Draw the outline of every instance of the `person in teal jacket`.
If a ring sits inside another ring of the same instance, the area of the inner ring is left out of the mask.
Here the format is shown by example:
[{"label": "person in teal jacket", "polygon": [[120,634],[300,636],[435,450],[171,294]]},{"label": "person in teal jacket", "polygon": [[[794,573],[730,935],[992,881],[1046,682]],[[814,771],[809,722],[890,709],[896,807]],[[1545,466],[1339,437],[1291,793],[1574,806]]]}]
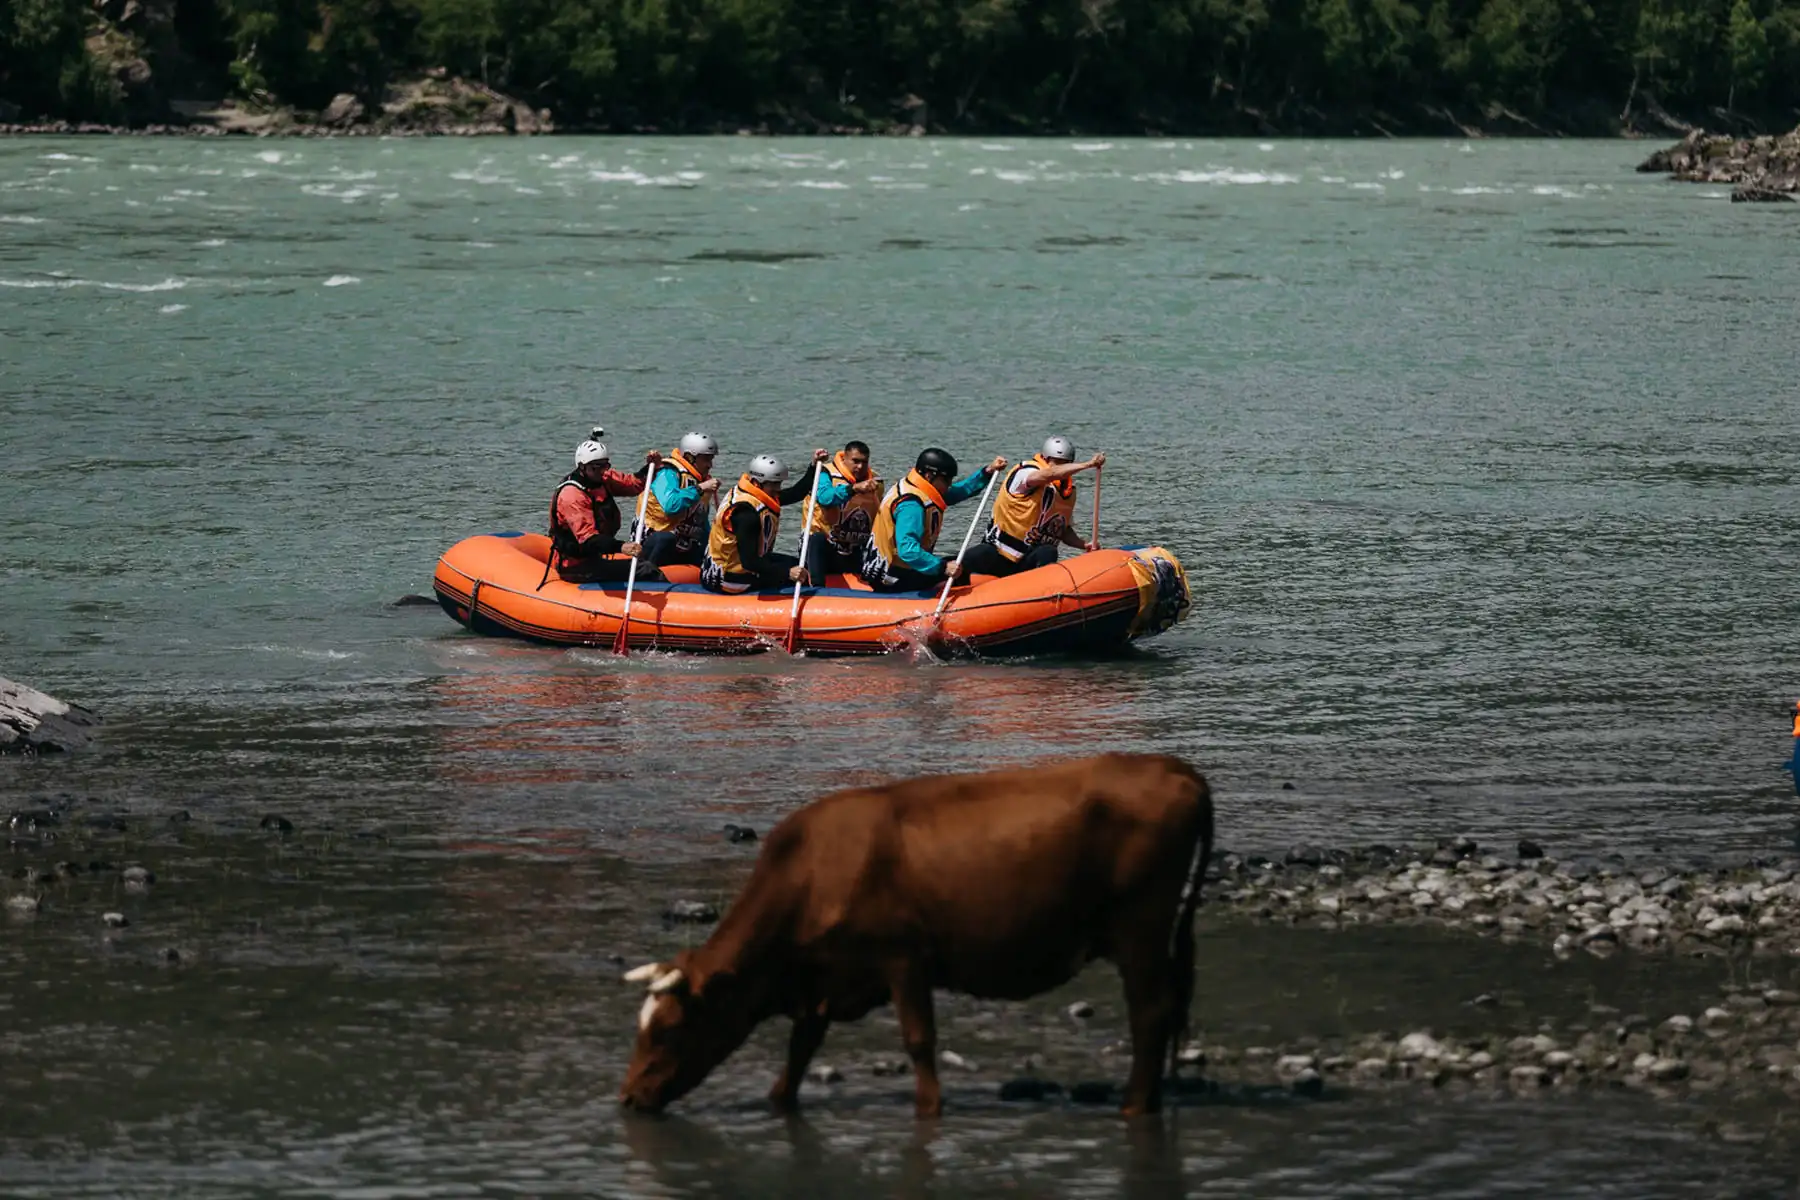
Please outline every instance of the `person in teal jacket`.
[{"label": "person in teal jacket", "polygon": [[[958,467],[955,458],[943,449],[929,448],[920,454],[913,469],[887,492],[878,507],[860,574],[875,590],[887,592],[926,590],[941,585],[952,564],[933,552],[942,529],[943,515],[949,506],[981,495],[990,476],[1007,467],[1007,460],[1001,456],[959,480],[954,478]],[[966,573],[959,561],[953,565],[959,578]]]}]

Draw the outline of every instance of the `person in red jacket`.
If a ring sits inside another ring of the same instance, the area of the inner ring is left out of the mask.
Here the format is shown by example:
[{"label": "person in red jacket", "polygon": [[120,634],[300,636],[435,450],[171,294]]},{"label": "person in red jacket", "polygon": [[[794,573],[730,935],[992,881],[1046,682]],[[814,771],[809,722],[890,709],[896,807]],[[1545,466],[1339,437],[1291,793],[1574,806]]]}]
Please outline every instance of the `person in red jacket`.
[{"label": "person in red jacket", "polygon": [[[626,542],[620,538],[622,519],[616,496],[635,496],[643,492],[650,466],[661,462],[660,454],[652,450],[646,457],[646,464],[635,476],[611,469],[609,449],[601,442],[589,440],[576,448],[575,469],[559,483],[550,506],[549,525],[552,548],[552,565],[561,579],[571,582],[624,582],[629,572],[632,558],[640,557],[643,549],[638,541]],[[639,562],[637,576],[641,580],[660,580],[661,572],[647,563]]]}]

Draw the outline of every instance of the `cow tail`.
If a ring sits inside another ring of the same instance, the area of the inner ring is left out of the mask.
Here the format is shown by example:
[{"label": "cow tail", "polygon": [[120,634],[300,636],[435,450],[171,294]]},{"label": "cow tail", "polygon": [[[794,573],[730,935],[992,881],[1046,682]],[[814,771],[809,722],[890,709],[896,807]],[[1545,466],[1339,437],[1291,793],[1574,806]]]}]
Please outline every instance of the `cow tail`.
[{"label": "cow tail", "polygon": [[1189,868],[1183,884],[1177,916],[1170,934],[1169,961],[1176,995],[1176,1017],[1169,1049],[1169,1076],[1174,1077],[1178,1069],[1180,1052],[1189,1035],[1196,963],[1193,929],[1206,869],[1211,857],[1213,834],[1209,786],[1203,777],[1198,780],[1202,819]]}]

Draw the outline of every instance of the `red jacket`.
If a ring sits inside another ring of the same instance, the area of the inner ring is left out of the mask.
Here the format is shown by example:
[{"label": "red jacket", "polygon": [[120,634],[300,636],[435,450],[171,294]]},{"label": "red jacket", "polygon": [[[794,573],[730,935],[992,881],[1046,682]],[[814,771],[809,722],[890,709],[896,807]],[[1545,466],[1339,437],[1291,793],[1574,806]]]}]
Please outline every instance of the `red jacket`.
[{"label": "red jacket", "polygon": [[615,496],[636,496],[644,489],[644,478],[609,468],[598,485],[589,484],[572,473],[561,482],[553,496],[549,517],[550,535],[559,560],[570,560],[617,552],[622,544],[618,536],[622,520]]}]

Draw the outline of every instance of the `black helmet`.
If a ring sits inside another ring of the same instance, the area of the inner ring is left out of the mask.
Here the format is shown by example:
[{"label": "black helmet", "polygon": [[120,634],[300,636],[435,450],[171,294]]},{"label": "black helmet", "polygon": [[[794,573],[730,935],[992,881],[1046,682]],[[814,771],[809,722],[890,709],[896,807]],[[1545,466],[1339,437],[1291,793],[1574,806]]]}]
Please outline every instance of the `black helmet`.
[{"label": "black helmet", "polygon": [[921,472],[931,471],[941,473],[954,478],[958,469],[956,459],[946,451],[938,448],[928,448],[920,453],[914,467]]}]

